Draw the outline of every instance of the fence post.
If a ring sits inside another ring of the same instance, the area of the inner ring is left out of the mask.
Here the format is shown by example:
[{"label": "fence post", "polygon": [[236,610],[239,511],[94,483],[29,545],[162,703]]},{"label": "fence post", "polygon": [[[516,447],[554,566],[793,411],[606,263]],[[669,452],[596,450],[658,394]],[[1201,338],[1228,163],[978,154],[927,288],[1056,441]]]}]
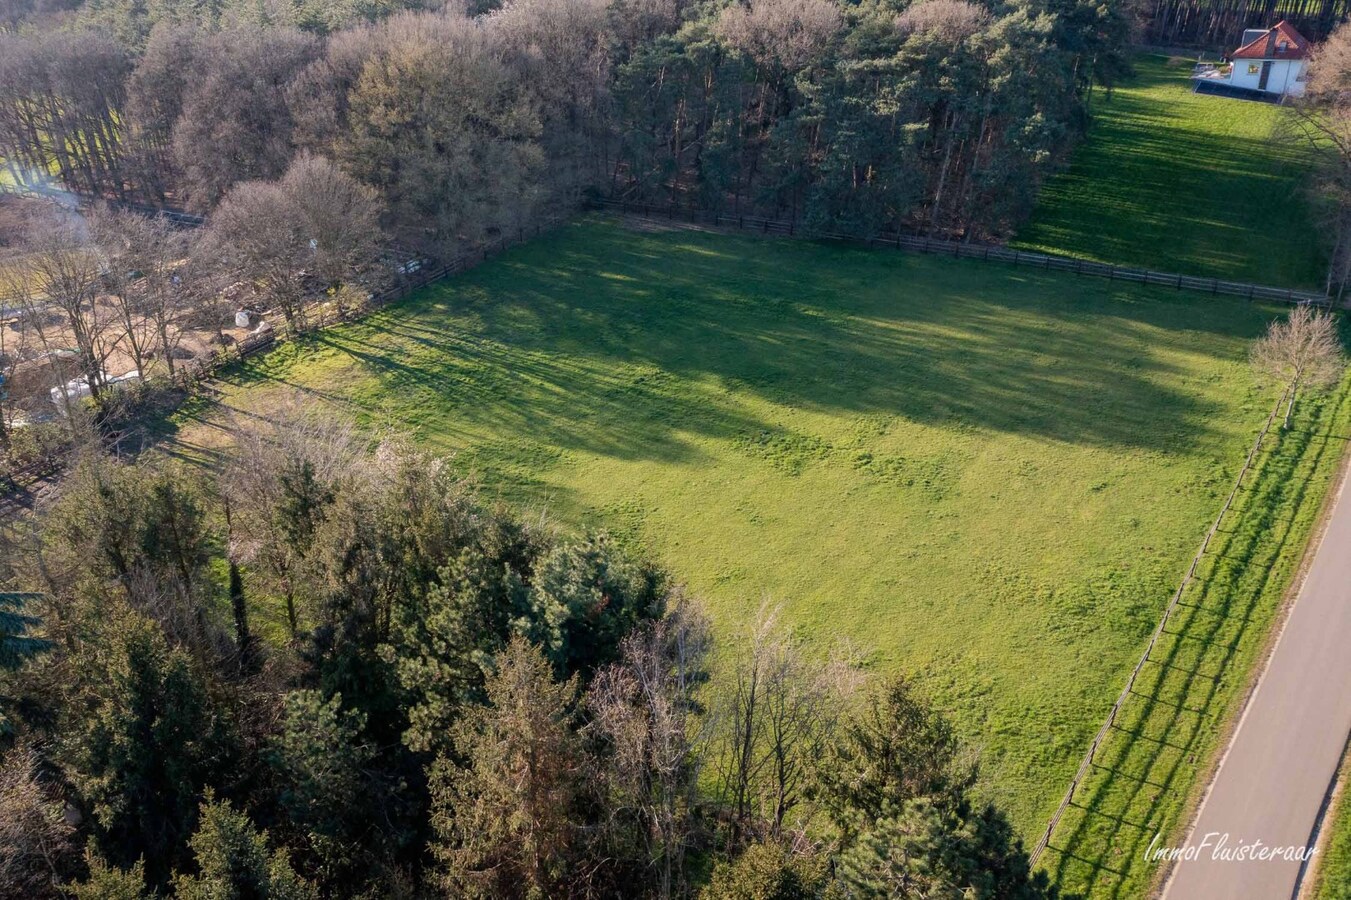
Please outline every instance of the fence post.
[{"label": "fence post", "polygon": [[1218,279],[1213,277],[1212,282],[1212,295],[1217,294],[1218,290]]}]

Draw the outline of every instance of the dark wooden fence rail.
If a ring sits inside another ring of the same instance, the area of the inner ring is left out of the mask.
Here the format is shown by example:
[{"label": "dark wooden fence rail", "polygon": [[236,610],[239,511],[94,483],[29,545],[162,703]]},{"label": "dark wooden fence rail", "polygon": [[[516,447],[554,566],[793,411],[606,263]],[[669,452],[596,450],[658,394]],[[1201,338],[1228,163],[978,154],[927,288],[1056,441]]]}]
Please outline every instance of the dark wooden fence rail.
[{"label": "dark wooden fence rail", "polygon": [[1233,486],[1214,521],[1204,537],[1181,581],[1166,607],[1139,660],[1131,672],[1121,692],[1109,711],[1106,719],[1094,737],[1064,796],[1030,855],[1033,868],[1048,847],[1055,830],[1072,802],[1076,791],[1093,765],[1097,752],[1114,724],[1118,714],[1132,692],[1138,677],[1179,604],[1186,590],[1195,580],[1197,570],[1224,518],[1229,512],[1242,486],[1244,477],[1249,473],[1282,406],[1289,396],[1290,388],[1277,400],[1248,453]]},{"label": "dark wooden fence rail", "polygon": [[1058,255],[1015,250],[995,245],[947,240],[900,234],[888,234],[866,237],[806,228],[799,223],[748,216],[736,216],[674,206],[664,206],[605,199],[592,201],[593,208],[620,212],[652,219],[678,220],[721,228],[733,228],[766,234],[844,241],[875,247],[890,247],[919,253],[998,262],[1126,282],[1242,297],[1246,299],[1299,304],[1331,305],[1329,298],[1323,293],[1163,272],[1096,262]]}]

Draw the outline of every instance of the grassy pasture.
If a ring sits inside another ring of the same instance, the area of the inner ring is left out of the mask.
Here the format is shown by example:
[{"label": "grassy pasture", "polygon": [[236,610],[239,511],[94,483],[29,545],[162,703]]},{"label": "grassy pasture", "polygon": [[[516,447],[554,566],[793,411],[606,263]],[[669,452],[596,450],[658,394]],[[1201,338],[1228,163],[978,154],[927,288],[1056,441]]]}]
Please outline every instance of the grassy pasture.
[{"label": "grassy pasture", "polygon": [[1020,231],[1012,246],[1164,271],[1287,287],[1321,287],[1325,262],[1320,237],[1311,220],[1306,188],[1311,162],[1303,139],[1281,134],[1281,123],[1290,111],[1274,105],[1191,93],[1190,62],[1151,55],[1136,58],[1137,77],[1117,89],[1109,100],[1103,93],[1095,95],[1093,125],[1065,171],[1045,184],[1032,218]]},{"label": "grassy pasture", "polygon": [[[292,390],[369,426],[405,429],[479,478],[486,491],[574,526],[603,526],[666,564],[707,603],[726,641],[767,596],[817,645],[845,638],[869,652],[876,668],[917,672],[983,754],[986,787],[1032,840],[1052,810],[1233,478],[1273,396],[1254,385],[1246,363],[1247,346],[1277,309],[1060,274],[843,246],[639,227],[595,218],[581,220],[356,324],[335,328],[247,363],[219,384],[219,401],[185,409],[172,423],[171,452],[209,463],[225,442],[226,415],[265,415]],[[1193,761],[1176,773],[1163,817],[1176,817],[1271,613],[1268,602],[1238,624],[1245,643],[1196,738]],[[1253,525],[1258,536],[1279,533],[1297,553],[1299,528],[1321,496],[1316,484]],[[1315,428],[1304,441],[1285,444],[1291,464],[1320,477],[1332,464],[1331,437]],[[1058,834],[1057,845],[1076,856],[1111,854],[1090,828],[1083,835]],[[1320,423],[1330,405],[1310,403],[1301,426]],[[1093,874],[1059,866],[1066,883],[1092,883]]]}]

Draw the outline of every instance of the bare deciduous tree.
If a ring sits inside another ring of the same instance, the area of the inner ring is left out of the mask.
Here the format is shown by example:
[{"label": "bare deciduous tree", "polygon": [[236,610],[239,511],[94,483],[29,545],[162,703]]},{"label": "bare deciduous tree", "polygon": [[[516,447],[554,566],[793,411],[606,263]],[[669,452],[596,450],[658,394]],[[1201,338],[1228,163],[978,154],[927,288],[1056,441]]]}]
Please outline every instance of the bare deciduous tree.
[{"label": "bare deciduous tree", "polygon": [[[7,276],[10,291],[24,307],[25,326],[31,328],[44,352],[53,354],[74,350],[80,375],[96,403],[100,402],[107,377],[106,364],[122,340],[112,308],[98,301],[104,267],[89,240],[84,220],[72,213],[54,217],[32,231],[31,248],[21,274]],[[56,385],[67,415],[73,412],[70,386],[63,380]]]},{"label": "bare deciduous tree", "polygon": [[79,856],[75,851],[74,830],[62,819],[60,807],[43,789],[35,774],[40,759],[34,751],[17,747],[0,758],[0,886],[8,896],[32,898],[55,898],[61,896],[57,874]]},{"label": "bare deciduous tree", "polygon": [[348,98],[348,121],[340,134],[336,153],[345,170],[381,191],[404,238],[444,257],[469,244],[521,226],[539,198],[539,176],[545,161],[539,141],[541,130],[539,105],[504,61],[500,37],[478,23],[456,14],[400,13],[379,26],[377,46]]},{"label": "bare deciduous tree", "polygon": [[173,127],[173,153],[190,199],[198,206],[210,207],[233,185],[248,179],[273,179],[282,175],[294,151],[291,141],[292,122],[282,88],[318,55],[319,44],[313,37],[289,28],[235,28],[200,38],[195,55],[197,64],[187,77],[181,102],[181,112]]},{"label": "bare deciduous tree", "polygon": [[115,314],[123,343],[132,358],[136,370],[144,376],[154,337],[153,327],[148,321],[142,308],[140,287],[137,283],[141,276],[136,259],[139,242],[137,215],[100,208],[91,215],[89,224],[91,237],[104,266],[102,285]]},{"label": "bare deciduous tree", "polygon": [[1297,396],[1301,390],[1317,390],[1329,388],[1340,379],[1345,363],[1334,319],[1329,313],[1303,305],[1294,308],[1287,318],[1271,322],[1267,332],[1252,348],[1251,359],[1253,366],[1260,374],[1285,385],[1288,395],[1284,428],[1289,428]]},{"label": "bare deciduous tree", "polygon": [[962,40],[976,33],[990,20],[989,10],[967,0],[924,0],[909,7],[898,16],[896,22],[898,29],[904,32],[927,31],[936,33],[951,41]]},{"label": "bare deciduous tree", "polygon": [[819,54],[844,22],[839,6],[829,0],[753,0],[749,5],[733,4],[724,9],[718,21],[718,31],[728,44],[746,53],[761,67],[777,67],[791,71],[802,67]]},{"label": "bare deciduous tree", "polygon": [[688,602],[679,603],[660,620],[628,636],[621,646],[621,661],[597,673],[586,699],[594,730],[609,746],[601,779],[610,828],[622,838],[639,835],[660,896],[666,899],[677,892],[698,789],[699,762],[708,734],[697,713],[696,691],[706,678],[705,664],[711,641],[709,623],[702,613]]},{"label": "bare deciduous tree", "polygon": [[207,241],[215,256],[227,268],[253,282],[294,328],[300,324],[306,297],[306,276],[314,276],[328,289],[368,276],[376,261],[382,244],[379,226],[379,206],[374,194],[322,158],[304,155],[298,158],[279,182],[250,181],[234,186],[213,217]]},{"label": "bare deciduous tree", "polygon": [[346,175],[327,158],[302,153],[290,166],[278,186],[294,207],[294,212],[301,224],[303,243],[299,250],[301,263],[328,289],[368,278],[381,250],[380,205],[375,192]]},{"label": "bare deciduous tree", "polygon": [[365,476],[363,445],[350,423],[331,417],[295,396],[278,404],[272,417],[233,425],[234,456],[222,474],[222,492],[231,507],[231,559],[240,564],[256,564],[272,578],[276,590],[284,597],[291,636],[299,631],[298,597],[304,585],[305,567],[314,537],[342,483]]},{"label": "bare deciduous tree", "polygon": [[734,843],[756,835],[782,841],[789,817],[802,801],[810,768],[829,738],[848,698],[861,680],[857,669],[847,657],[822,662],[812,658],[779,622],[777,609],[765,604],[733,670],[730,695],[724,699],[721,720],[723,749],[717,754],[721,791],[733,813]]},{"label": "bare deciduous tree", "polygon": [[553,195],[575,203],[584,187],[603,178],[608,166],[607,121],[604,115],[610,64],[607,0],[516,0],[490,18],[490,27],[501,42],[526,91],[533,95],[541,116],[541,140],[546,160],[545,178]]}]

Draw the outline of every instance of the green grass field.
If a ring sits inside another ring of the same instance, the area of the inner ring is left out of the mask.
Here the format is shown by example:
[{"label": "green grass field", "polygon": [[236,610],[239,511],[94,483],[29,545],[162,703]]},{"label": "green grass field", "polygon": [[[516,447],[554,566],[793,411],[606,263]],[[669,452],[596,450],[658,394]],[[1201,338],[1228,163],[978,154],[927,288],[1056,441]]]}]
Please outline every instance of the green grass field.
[{"label": "green grass field", "polygon": [[1273,105],[1191,93],[1189,61],[1172,65],[1162,56],[1141,56],[1136,59],[1137,78],[1116,90],[1109,101],[1101,91],[1095,95],[1093,125],[1067,170],[1046,183],[1032,218],[1020,231],[1012,246],[1184,274],[1290,287],[1321,287],[1324,268],[1322,244],[1312,221],[1305,191],[1311,162],[1301,139],[1281,134],[1280,123],[1290,111]]},{"label": "green grass field", "polygon": [[[877,668],[919,673],[983,755],[986,786],[1031,838],[1054,807],[1233,477],[1272,395],[1255,387],[1245,361],[1248,343],[1276,311],[1233,301],[998,266],[822,244],[640,228],[587,218],[356,324],[335,328],[247,363],[222,383],[220,402],[187,409],[175,420],[170,448],[192,459],[210,459],[226,438],[220,426],[231,411],[264,415],[283,392],[298,390],[367,425],[406,429],[480,479],[486,492],[547,513],[569,526],[601,525],[660,560],[706,601],[725,639],[769,596],[818,646],[846,638],[868,651]],[[1330,464],[1301,450],[1291,459],[1322,471]]]}]

